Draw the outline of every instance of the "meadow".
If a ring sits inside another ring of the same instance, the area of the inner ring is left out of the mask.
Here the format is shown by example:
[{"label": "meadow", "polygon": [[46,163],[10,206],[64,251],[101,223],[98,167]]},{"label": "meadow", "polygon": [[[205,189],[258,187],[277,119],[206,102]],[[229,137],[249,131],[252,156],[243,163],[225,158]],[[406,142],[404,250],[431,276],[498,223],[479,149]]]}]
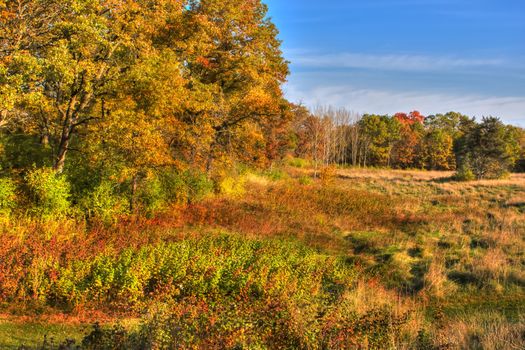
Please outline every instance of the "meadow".
[{"label": "meadow", "polygon": [[520,349],[525,348],[525,175],[513,175],[502,181],[455,182],[451,172],[341,168],[324,168],[316,179],[312,167],[292,163],[263,173],[246,172],[223,186],[222,194],[210,195],[195,203],[175,206],[154,217],[126,217],[114,223],[40,220],[21,217],[2,222],[0,238],[0,349],[136,349]]},{"label": "meadow", "polygon": [[[521,120],[499,103],[496,111],[486,103],[458,103],[473,95],[486,96],[465,89],[452,105],[433,103],[449,110],[431,115],[425,97],[403,106],[380,97],[359,109],[349,97],[346,101],[366,114],[354,113],[346,105],[322,105],[340,99],[324,96],[319,107],[308,109],[312,101],[289,101],[290,75],[297,68],[289,61],[267,0],[0,0],[0,349],[72,350],[209,349],[525,349],[525,129],[505,122]],[[378,61],[365,70],[379,72],[411,64],[409,56],[395,56],[394,66],[363,54],[363,61]],[[422,64],[433,72],[448,60],[456,77],[470,65],[435,56],[437,65]],[[433,90],[432,97],[449,96],[450,91]],[[411,86],[396,81],[381,88]],[[330,79],[319,77],[314,83],[322,87]],[[421,106],[426,114],[405,108]],[[474,111],[452,111],[470,105]],[[490,82],[486,85],[497,90],[503,87]],[[400,90],[391,96],[407,96]]]}]

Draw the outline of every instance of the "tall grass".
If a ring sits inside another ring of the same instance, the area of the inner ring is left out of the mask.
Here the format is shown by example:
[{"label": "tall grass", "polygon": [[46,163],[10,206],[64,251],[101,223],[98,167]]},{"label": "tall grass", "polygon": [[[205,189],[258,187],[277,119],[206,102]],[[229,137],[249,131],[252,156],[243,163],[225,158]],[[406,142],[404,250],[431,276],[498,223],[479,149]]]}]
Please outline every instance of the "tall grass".
[{"label": "tall grass", "polygon": [[3,304],[3,311],[31,315],[39,311],[77,314],[92,310],[119,317],[146,316],[138,331],[98,329],[95,333],[105,339],[122,333],[127,345],[151,348],[307,348],[315,349],[366,348],[376,349],[507,348],[523,346],[525,339],[521,338],[525,293],[523,261],[525,221],[520,203],[525,194],[523,178],[515,177],[502,182],[460,183],[446,179],[448,174],[375,170],[338,170],[327,179],[312,179],[307,169],[293,168],[289,176],[274,178],[246,175],[239,187],[230,179],[224,183],[222,193],[189,203],[184,202],[152,217],[126,216],[115,221],[43,220],[20,216],[2,222],[0,238],[0,300]]}]

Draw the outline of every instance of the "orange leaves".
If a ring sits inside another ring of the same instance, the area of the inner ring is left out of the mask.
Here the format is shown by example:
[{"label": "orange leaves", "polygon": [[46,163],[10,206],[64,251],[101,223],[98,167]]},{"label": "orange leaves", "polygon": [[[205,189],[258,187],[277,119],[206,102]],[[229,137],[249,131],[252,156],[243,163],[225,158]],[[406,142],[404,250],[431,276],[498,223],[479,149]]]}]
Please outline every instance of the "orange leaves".
[{"label": "orange leaves", "polygon": [[199,56],[198,58],[197,56],[196,62],[206,68],[212,68],[213,66],[209,59],[205,57],[201,56]]},{"label": "orange leaves", "polygon": [[402,113],[398,113],[393,117],[398,120],[401,125],[401,140],[396,146],[394,151],[396,158],[396,160],[401,167],[408,167],[415,166],[416,156],[417,158],[419,149],[423,134],[422,126],[425,118],[419,111],[413,111],[408,114]]},{"label": "orange leaves", "polygon": [[[16,15],[15,14],[9,11],[5,10],[1,10],[0,13],[0,19],[7,20],[12,18]],[[1,3],[0,5],[1,7]]]},{"label": "orange leaves", "polygon": [[425,119],[425,116],[421,115],[422,114],[418,111],[413,111],[408,114],[404,113],[396,113],[394,117],[401,123],[405,125],[412,125],[418,123],[423,123]]}]

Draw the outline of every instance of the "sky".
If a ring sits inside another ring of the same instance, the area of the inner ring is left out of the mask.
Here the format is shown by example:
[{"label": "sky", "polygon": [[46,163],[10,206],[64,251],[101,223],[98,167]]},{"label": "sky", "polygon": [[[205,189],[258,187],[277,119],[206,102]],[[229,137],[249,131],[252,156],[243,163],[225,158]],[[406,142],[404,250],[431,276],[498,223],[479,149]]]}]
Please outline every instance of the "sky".
[{"label": "sky", "polygon": [[269,7],[269,15],[279,29],[285,57],[290,61],[291,74],[284,88],[288,100],[309,106],[328,105],[347,108],[360,113],[390,114],[418,110],[426,115],[455,111],[479,118],[490,115],[499,117],[508,123],[525,126],[525,0],[264,0]]}]

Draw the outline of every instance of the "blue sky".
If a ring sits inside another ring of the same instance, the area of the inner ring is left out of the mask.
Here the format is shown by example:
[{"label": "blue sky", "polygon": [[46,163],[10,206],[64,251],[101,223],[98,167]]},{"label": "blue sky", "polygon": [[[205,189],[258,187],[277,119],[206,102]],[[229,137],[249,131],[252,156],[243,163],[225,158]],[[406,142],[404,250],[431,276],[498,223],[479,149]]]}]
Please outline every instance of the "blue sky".
[{"label": "blue sky", "polygon": [[390,114],[402,111],[420,110],[424,114],[442,113],[452,110],[479,117],[486,115],[497,116],[510,123],[525,126],[525,0],[266,0],[274,23],[278,26],[286,58],[291,62],[291,75],[284,89],[289,99],[310,106],[330,104],[351,109],[357,112],[384,113]]}]

